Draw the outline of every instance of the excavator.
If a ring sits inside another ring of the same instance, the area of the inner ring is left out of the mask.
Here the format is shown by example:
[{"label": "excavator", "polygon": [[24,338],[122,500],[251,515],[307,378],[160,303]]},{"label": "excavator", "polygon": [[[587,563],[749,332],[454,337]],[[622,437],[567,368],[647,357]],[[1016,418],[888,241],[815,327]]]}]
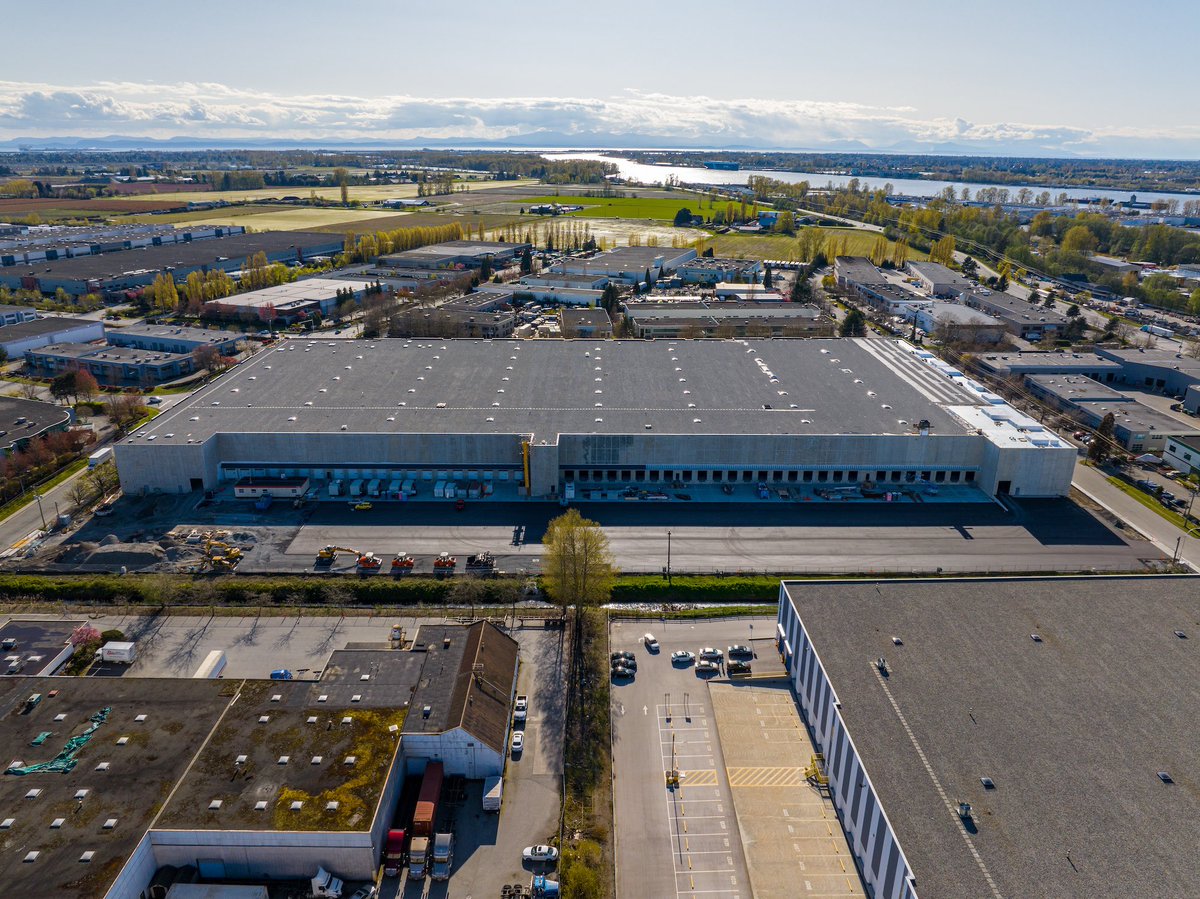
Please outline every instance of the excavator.
[{"label": "excavator", "polygon": [[316,564],[320,566],[328,566],[333,564],[336,560],[339,552],[344,552],[349,553],[361,558],[362,554],[356,549],[340,546],[332,545],[328,545],[319,550],[316,556]]},{"label": "excavator", "polygon": [[241,561],[243,554],[241,549],[221,541],[214,540],[210,537],[205,541],[204,556],[199,566],[201,572],[207,565],[215,570],[230,571]]},{"label": "excavator", "polygon": [[456,567],[457,561],[455,557],[446,552],[441,552],[434,561],[433,565],[435,570],[445,571],[452,570]]},{"label": "excavator", "polygon": [[415,561],[411,555],[403,552],[397,552],[391,562],[391,569],[392,573],[401,573],[411,571],[415,565]]}]

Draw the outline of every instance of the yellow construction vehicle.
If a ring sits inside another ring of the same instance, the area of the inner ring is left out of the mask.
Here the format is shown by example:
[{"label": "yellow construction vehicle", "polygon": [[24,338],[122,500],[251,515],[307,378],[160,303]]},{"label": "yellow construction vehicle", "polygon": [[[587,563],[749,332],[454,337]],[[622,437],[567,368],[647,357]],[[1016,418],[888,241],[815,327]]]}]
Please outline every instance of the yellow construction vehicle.
[{"label": "yellow construction vehicle", "polygon": [[316,565],[332,565],[336,560],[339,552],[344,552],[353,554],[357,556],[363,555],[358,550],[346,547],[332,545],[328,545],[318,551],[316,558]]}]

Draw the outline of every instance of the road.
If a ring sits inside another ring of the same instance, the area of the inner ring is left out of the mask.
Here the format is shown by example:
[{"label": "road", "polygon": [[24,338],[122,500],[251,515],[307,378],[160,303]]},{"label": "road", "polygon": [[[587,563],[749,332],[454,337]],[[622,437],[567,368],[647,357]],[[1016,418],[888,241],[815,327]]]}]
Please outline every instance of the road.
[{"label": "road", "polygon": [[1200,539],[1187,535],[1169,521],[1141,503],[1111,485],[1102,471],[1077,463],[1072,483],[1092,499],[1108,509],[1127,524],[1141,532],[1160,550],[1168,557],[1174,557],[1178,543],[1178,557],[1196,570],[1200,571]]}]

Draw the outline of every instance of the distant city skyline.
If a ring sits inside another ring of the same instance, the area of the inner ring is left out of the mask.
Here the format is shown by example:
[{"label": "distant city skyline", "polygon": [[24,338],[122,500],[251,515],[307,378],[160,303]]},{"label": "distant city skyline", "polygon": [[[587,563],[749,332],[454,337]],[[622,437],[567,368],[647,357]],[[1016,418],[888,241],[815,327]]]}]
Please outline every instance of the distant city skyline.
[{"label": "distant city skyline", "polygon": [[[5,13],[9,34],[29,37],[8,42],[0,86],[0,144],[26,139],[121,137],[226,141],[364,142],[420,141],[564,147],[670,146],[1095,157],[1200,158],[1200,126],[1179,71],[1190,56],[1200,8],[1177,0],[1149,4],[1155,20],[1172,24],[1153,35],[1153,51],[1130,42],[1128,5],[1106,0],[1043,5],[1017,0],[998,9],[930,0],[898,16],[894,6],[871,1],[856,7],[852,22],[838,6],[753,2],[730,6],[699,0],[680,10],[622,1],[574,9],[539,0],[511,7],[466,0],[449,7],[417,8],[366,0],[335,10],[308,0],[287,4],[238,4],[216,0],[189,18],[147,13],[142,3],[112,0],[101,17],[79,0],[64,0],[56,27],[32,4]],[[58,27],[86,20],[86,27]]]}]

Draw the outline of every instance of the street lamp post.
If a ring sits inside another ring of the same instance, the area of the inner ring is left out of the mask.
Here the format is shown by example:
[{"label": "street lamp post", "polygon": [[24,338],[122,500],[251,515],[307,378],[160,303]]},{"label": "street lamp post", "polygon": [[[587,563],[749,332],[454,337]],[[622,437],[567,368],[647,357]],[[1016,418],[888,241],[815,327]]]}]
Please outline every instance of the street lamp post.
[{"label": "street lamp post", "polygon": [[671,543],[672,533],[670,529],[668,529],[667,536],[667,572],[668,586],[671,586]]},{"label": "street lamp post", "polygon": [[46,531],[47,527],[44,516],[41,499],[41,494],[35,491],[34,496],[37,503],[42,524],[42,529]]}]

